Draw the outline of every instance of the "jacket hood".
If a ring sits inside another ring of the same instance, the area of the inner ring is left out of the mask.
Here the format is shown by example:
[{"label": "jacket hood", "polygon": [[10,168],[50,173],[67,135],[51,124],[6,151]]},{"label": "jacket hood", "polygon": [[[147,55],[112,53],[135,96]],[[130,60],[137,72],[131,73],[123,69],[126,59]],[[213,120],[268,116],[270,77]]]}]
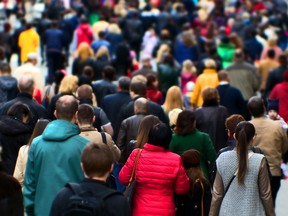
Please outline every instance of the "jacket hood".
[{"label": "jacket hood", "polygon": [[64,120],[54,120],[48,124],[42,135],[42,137],[44,140],[51,141],[62,141],[66,140],[71,137],[79,134],[80,132],[80,130],[78,126],[68,121]]},{"label": "jacket hood", "polygon": [[16,136],[22,134],[28,133],[32,133],[33,129],[29,126],[31,125],[26,124],[15,118],[10,116],[5,115],[0,117],[0,133],[1,133],[8,136]]},{"label": "jacket hood", "polygon": [[17,88],[17,80],[15,78],[8,76],[2,76],[0,79],[0,88],[3,90],[9,91],[12,90],[14,91],[15,87]]}]

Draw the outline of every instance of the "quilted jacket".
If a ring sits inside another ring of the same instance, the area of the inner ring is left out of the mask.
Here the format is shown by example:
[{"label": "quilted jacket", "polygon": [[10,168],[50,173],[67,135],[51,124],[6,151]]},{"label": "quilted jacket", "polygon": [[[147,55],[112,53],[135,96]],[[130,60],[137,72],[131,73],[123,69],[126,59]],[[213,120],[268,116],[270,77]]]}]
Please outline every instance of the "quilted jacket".
[{"label": "quilted jacket", "polygon": [[[190,187],[189,180],[182,165],[181,157],[161,147],[146,143],[138,161],[136,172],[136,180],[137,182],[134,196],[132,214],[134,216],[148,215],[171,216],[175,215],[174,192],[177,194],[184,194],[188,192]],[[122,184],[127,185],[131,176],[135,160],[139,149],[135,149],[129,157],[126,163],[120,172],[119,179]]]}]

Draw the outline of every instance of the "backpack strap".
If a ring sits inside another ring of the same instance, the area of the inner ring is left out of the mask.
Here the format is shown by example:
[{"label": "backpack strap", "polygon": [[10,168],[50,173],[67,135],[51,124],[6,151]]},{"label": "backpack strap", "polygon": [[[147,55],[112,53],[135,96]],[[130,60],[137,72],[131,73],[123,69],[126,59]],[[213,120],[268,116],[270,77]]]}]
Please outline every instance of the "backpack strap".
[{"label": "backpack strap", "polygon": [[72,190],[73,194],[80,194],[82,191],[80,185],[76,183],[68,183],[64,186]]},{"label": "backpack strap", "polygon": [[105,144],[107,144],[107,141],[105,132],[101,132],[102,142]]}]

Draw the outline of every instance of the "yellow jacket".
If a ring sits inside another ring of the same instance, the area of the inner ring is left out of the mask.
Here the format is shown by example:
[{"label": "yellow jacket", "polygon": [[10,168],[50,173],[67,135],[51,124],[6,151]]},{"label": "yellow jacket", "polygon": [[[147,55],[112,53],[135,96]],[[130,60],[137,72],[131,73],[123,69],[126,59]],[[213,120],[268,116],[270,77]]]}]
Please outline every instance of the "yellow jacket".
[{"label": "yellow jacket", "polygon": [[18,42],[18,44],[21,50],[21,62],[26,62],[28,59],[28,54],[31,52],[36,52],[37,54],[37,50],[39,46],[40,41],[39,36],[32,28],[27,30],[26,30],[20,34]]},{"label": "yellow jacket", "polygon": [[201,75],[199,75],[196,81],[195,86],[191,100],[191,105],[192,103],[193,107],[198,106],[196,107],[201,107],[203,103],[203,100],[201,94],[202,90],[206,87],[217,87],[219,84],[218,75],[216,70],[214,69],[205,69]]}]

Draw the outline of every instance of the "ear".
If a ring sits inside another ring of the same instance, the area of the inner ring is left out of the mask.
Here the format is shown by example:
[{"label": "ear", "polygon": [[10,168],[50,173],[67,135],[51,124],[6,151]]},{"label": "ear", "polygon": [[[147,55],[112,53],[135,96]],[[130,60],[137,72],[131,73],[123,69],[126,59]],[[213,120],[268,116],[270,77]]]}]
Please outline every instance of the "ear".
[{"label": "ear", "polygon": [[54,114],[55,118],[56,117],[57,120],[58,118],[57,111],[55,109]]},{"label": "ear", "polygon": [[88,177],[85,172],[83,167],[83,163],[81,161],[80,165],[83,173],[86,179],[87,177],[88,179]]},{"label": "ear", "polygon": [[114,167],[114,163],[113,162],[110,169],[110,173],[112,173]]},{"label": "ear", "polygon": [[234,139],[237,140],[236,137],[236,133],[234,133],[233,136]]}]

